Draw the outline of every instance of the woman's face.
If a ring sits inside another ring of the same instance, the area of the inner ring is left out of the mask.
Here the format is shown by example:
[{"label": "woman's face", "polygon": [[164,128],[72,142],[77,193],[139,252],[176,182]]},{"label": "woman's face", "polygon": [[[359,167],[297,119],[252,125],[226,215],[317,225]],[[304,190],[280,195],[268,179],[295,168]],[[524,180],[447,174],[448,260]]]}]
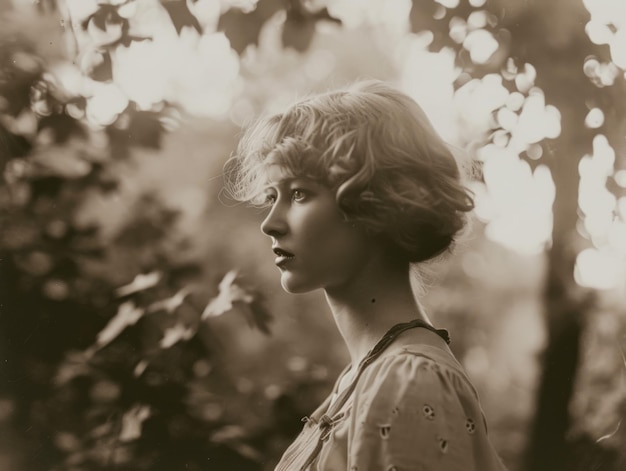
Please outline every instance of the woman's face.
[{"label": "woman's face", "polygon": [[267,198],[271,205],[269,212],[261,225],[261,230],[272,239],[272,247],[277,256],[275,262],[281,273],[281,284],[286,291],[292,293],[301,293],[320,288],[326,289],[339,287],[352,279],[367,261],[371,253],[371,243],[365,235],[345,220],[336,203],[335,192],[313,180],[288,176],[279,165],[271,165],[268,170]]}]

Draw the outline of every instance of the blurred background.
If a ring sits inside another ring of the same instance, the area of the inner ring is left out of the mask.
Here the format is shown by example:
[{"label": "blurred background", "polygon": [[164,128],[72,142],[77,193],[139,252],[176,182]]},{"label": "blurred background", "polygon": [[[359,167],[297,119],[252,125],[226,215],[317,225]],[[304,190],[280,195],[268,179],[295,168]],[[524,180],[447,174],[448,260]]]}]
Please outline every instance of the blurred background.
[{"label": "blurred background", "polygon": [[261,113],[278,111],[309,92],[323,91],[364,77],[387,80],[416,99],[471,173],[476,202],[471,234],[460,243],[455,256],[433,268],[425,281],[424,302],[435,324],[452,331],[452,348],[479,390],[493,442],[511,471],[626,470],[626,132],[626,3],[616,0],[0,0],[0,471],[88,470],[270,470],[301,427],[300,419],[321,402],[348,358],[321,293],[293,296],[282,293],[269,244],[258,228],[263,212],[233,203],[222,192],[222,166],[235,147],[242,126]]}]

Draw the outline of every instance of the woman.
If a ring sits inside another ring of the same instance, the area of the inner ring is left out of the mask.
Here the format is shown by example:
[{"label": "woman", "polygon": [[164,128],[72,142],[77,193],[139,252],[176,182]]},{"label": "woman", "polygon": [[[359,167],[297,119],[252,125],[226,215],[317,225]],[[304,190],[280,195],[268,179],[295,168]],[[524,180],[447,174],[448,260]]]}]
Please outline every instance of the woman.
[{"label": "woman", "polygon": [[261,119],[245,132],[237,151],[226,167],[231,193],[239,200],[270,206],[260,229],[271,239],[284,290],[295,294],[323,288],[335,321],[350,354],[351,363],[339,377],[329,398],[305,422],[302,432],[284,454],[276,470],[488,471],[505,469],[488,440],[486,426],[476,392],[446,343],[450,342],[446,331],[433,328],[411,288],[411,264],[428,261],[448,251],[474,205],[471,196],[461,183],[456,161],[419,106],[408,96],[381,82],[365,81],[342,90],[302,100],[283,113]]}]

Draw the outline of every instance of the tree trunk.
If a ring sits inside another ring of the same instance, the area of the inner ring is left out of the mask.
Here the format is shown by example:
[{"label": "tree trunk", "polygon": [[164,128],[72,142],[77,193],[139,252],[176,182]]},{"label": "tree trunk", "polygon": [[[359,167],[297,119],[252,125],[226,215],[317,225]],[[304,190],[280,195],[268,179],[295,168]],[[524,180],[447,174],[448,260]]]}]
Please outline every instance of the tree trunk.
[{"label": "tree trunk", "polygon": [[[572,267],[571,256],[554,247],[549,255],[549,265],[544,295],[545,301],[548,342],[541,359],[541,375],[537,395],[534,421],[530,430],[530,435],[526,453],[525,468],[529,471],[556,471],[565,470],[571,454],[566,437],[570,425],[569,404],[573,394],[575,381],[579,363],[580,340],[583,329],[583,321],[587,307],[583,304],[575,302],[569,292],[568,285],[570,275],[562,267]],[[561,242],[555,239],[555,247]]]},{"label": "tree trunk", "polygon": [[[531,428],[523,468],[529,471],[568,471],[578,468],[573,459],[574,451],[567,437],[570,426],[569,406],[573,395],[579,363],[580,344],[588,311],[592,305],[590,296],[584,294],[574,281],[574,267],[576,254],[587,244],[577,232],[578,208],[579,162],[583,155],[591,153],[593,136],[597,133],[611,134],[611,130],[604,129],[590,130],[583,125],[589,109],[600,104],[609,92],[597,88],[583,73],[584,60],[590,55],[607,55],[591,42],[583,29],[590,17],[581,1],[561,0],[544,1],[528,0],[522,7],[518,4],[513,7],[515,15],[503,15],[503,26],[511,32],[511,55],[518,60],[532,64],[537,70],[536,84],[545,92],[546,103],[558,107],[562,117],[562,132],[558,138],[544,145],[544,157],[541,161],[550,167],[556,188],[554,208],[553,242],[548,254],[548,269],[544,294],[545,316],[548,342],[541,358],[541,376],[537,391],[536,414]],[[510,13],[507,7],[516,0],[500,0],[504,11]]]}]

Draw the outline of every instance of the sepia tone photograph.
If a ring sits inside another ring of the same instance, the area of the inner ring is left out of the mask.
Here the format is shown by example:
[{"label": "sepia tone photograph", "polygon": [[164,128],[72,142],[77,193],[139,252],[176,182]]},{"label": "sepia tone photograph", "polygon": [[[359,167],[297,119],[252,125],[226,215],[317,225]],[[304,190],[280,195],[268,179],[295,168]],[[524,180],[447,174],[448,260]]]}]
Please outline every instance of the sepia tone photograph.
[{"label": "sepia tone photograph", "polygon": [[622,0],[0,0],[0,471],[626,471],[626,2]]}]

